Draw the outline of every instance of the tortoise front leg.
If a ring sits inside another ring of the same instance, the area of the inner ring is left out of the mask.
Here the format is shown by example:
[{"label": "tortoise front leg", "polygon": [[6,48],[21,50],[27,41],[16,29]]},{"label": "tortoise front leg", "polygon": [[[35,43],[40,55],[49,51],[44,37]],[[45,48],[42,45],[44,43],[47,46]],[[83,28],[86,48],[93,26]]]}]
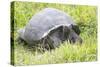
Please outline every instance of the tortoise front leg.
[{"label": "tortoise front leg", "polygon": [[49,36],[52,43],[50,46],[53,46],[50,48],[55,48],[59,46],[61,42],[60,36],[59,35],[59,31],[56,31]]}]

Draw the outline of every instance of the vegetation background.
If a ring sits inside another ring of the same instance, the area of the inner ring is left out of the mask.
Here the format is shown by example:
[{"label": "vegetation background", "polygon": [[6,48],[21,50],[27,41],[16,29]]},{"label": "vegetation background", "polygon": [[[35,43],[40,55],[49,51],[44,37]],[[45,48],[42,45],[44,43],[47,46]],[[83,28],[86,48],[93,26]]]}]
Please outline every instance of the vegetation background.
[{"label": "vegetation background", "polygon": [[[22,65],[39,64],[46,64],[63,63],[79,62],[96,61],[97,59],[97,8],[96,6],[80,5],[68,5],[64,4],[50,3],[43,3],[25,2],[12,2],[11,5],[11,42],[11,53],[11,64],[16,65]],[[33,15],[37,13],[41,10],[48,7],[55,8],[65,12],[68,13],[80,28],[81,32],[80,36],[82,37],[83,41],[82,45],[81,46],[77,44],[73,45],[67,42],[63,43],[62,44],[60,47],[55,49],[51,51],[47,51],[43,52],[42,51],[38,51],[38,49],[34,51],[33,48],[27,48],[27,44],[23,43],[23,42],[19,44],[17,40],[18,34],[17,30],[18,31],[21,27],[22,28],[26,25]]]}]

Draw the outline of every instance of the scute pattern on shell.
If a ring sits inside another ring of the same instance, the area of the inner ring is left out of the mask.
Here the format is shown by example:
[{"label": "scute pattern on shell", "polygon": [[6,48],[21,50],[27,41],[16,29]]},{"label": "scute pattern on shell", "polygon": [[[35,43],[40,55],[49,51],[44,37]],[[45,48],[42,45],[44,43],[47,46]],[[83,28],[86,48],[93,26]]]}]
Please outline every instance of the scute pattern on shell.
[{"label": "scute pattern on shell", "polygon": [[[32,17],[28,24],[27,25],[25,29],[26,29],[25,32],[25,38],[27,35],[30,39],[31,37],[35,39],[31,39],[33,40],[40,40],[42,38],[43,34],[46,34],[44,33],[49,32],[47,31],[58,25],[64,25],[68,26],[72,24],[75,25],[75,23],[73,23],[72,19],[66,14],[63,12],[56,9],[51,8],[47,8],[43,10],[38,13]],[[33,35],[28,35],[31,34]]]}]

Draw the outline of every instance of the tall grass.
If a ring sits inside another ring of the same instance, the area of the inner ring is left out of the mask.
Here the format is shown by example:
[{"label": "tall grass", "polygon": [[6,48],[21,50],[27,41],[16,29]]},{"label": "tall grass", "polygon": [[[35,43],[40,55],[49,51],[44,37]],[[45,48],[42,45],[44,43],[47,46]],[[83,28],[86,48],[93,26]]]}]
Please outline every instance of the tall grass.
[{"label": "tall grass", "polygon": [[[11,32],[12,33],[15,35],[11,37],[14,42],[11,46],[13,47],[12,56],[13,59],[11,59],[12,63],[16,65],[21,65],[38,64],[45,64],[60,63],[64,63],[79,62],[96,61],[97,59],[97,29],[96,8],[95,6],[89,6],[73,5],[57,4],[43,3],[39,3],[23,2],[14,2],[12,8],[13,8],[12,11],[15,11],[11,13],[15,16],[12,16],[11,24],[14,24],[14,27],[12,27]],[[23,43],[18,43],[17,39],[18,35],[17,30],[24,27],[28,22],[33,15],[38,12],[42,9],[47,8],[45,7],[50,7],[59,9],[67,13],[73,18],[76,23],[77,24],[79,25],[81,32],[80,36],[82,37],[83,41],[83,43],[81,45],[77,43],[75,44],[71,44],[67,42],[62,43],[59,47],[50,51],[46,51],[44,52],[36,50],[34,52],[34,49],[32,48],[27,47],[27,44]]]}]

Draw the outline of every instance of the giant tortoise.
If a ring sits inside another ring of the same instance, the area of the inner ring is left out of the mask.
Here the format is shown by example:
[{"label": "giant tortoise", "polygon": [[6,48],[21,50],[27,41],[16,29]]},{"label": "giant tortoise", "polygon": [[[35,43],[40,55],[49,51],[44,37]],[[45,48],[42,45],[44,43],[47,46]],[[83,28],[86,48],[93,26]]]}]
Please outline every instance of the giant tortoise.
[{"label": "giant tortoise", "polygon": [[19,30],[19,37],[23,40],[30,45],[35,45],[35,43],[40,43],[40,45],[44,48],[48,48],[46,49],[50,48],[50,49],[58,47],[60,44],[61,43],[65,41],[69,41],[70,43],[74,43],[78,42],[82,43],[82,40],[79,35],[80,33],[79,27],[76,25],[69,15],[64,12],[57,9],[51,8],[46,8],[42,10],[36,14],[30,19],[28,23],[24,28]]}]

